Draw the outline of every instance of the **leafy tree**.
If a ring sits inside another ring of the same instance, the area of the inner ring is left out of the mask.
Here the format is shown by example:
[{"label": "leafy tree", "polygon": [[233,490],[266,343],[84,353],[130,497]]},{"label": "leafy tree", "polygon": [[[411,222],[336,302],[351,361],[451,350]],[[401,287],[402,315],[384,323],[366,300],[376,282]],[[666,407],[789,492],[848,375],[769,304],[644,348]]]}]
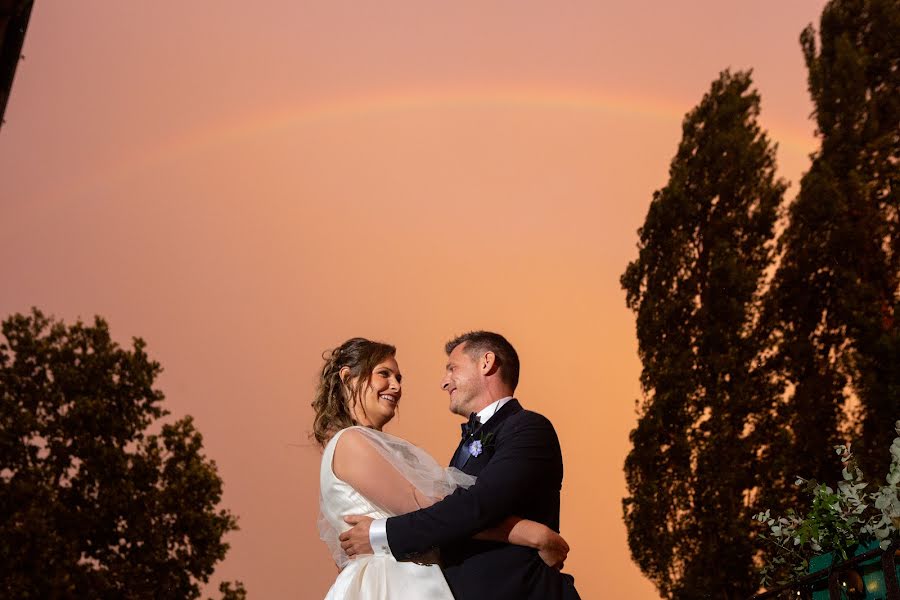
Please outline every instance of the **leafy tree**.
[{"label": "leafy tree", "polygon": [[236,527],[236,518],[226,510],[217,508],[223,488],[214,463],[202,454],[202,438],[189,417],[159,427],[158,420],[168,413],[160,406],[164,395],[152,387],[161,367],[147,356],[143,340],[135,339],[131,350],[121,348],[111,340],[106,322],[97,317],[92,326],[54,321],[35,309],[30,315],[13,315],[3,322],[0,349],[0,588],[6,598],[184,599],[200,597],[199,585],[207,580],[229,547],[221,538]]},{"label": "leafy tree", "polygon": [[636,314],[644,396],[639,405],[639,423],[631,433],[632,448],[625,465],[628,494],[623,503],[630,549],[637,564],[666,598],[746,598],[757,589],[753,566],[754,543],[747,529],[755,510],[753,496],[768,470],[765,456],[775,430],[773,399],[779,396],[761,362],[760,349],[766,334],[759,325],[762,285],[774,251],[774,227],[786,184],[776,177],[775,148],[757,122],[760,100],[748,72],[724,72],[683,122],[683,138],[671,165],[668,185],[654,194],[640,237],[638,258],[629,264],[621,280],[629,306]]},{"label": "leafy tree", "polygon": [[801,183],[799,194],[789,209],[789,223],[780,239],[781,258],[770,296],[779,373],[794,390],[783,408],[793,439],[790,450],[794,471],[785,476],[801,475],[827,481],[839,480],[839,468],[829,448],[841,442],[844,403],[853,395],[858,402],[858,418],[852,421],[859,436],[855,451],[866,473],[880,478],[887,470],[894,421],[900,413],[900,200],[897,187],[900,174],[900,6],[896,0],[834,0],[825,7],[820,22],[821,48],[811,25],[800,35],[821,145]]},{"label": "leafy tree", "polygon": [[247,593],[241,581],[237,581],[233,589],[231,582],[222,582],[219,586],[219,591],[222,593],[221,600],[247,600]]}]

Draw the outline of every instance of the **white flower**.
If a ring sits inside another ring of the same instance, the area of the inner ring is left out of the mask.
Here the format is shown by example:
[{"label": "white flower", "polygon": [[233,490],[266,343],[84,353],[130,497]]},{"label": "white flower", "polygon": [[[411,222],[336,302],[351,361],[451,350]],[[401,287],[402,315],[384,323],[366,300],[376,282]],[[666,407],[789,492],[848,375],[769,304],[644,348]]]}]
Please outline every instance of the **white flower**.
[{"label": "white flower", "polygon": [[892,469],[889,473],[886,478],[888,484],[895,486],[900,482],[900,469]]}]

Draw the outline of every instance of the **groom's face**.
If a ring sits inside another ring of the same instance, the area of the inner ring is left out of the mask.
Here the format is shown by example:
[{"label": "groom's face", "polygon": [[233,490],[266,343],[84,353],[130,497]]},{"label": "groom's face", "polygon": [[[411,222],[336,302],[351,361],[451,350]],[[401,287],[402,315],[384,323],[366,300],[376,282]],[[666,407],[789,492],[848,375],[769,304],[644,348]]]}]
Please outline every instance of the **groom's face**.
[{"label": "groom's face", "polygon": [[466,417],[472,412],[483,389],[483,381],[475,359],[465,352],[465,342],[455,347],[448,357],[445,375],[441,383],[442,389],[450,394],[450,411]]}]

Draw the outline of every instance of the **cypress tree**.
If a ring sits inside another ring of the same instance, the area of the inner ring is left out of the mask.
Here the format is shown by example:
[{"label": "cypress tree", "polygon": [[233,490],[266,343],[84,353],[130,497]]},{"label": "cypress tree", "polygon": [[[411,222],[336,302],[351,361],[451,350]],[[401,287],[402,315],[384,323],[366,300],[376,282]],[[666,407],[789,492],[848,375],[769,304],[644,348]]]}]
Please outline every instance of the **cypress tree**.
[{"label": "cypress tree", "polygon": [[786,184],[776,177],[775,148],[757,122],[761,103],[749,73],[724,71],[683,122],[683,137],[671,165],[668,185],[655,193],[640,235],[638,258],[629,264],[620,281],[627,293],[627,305],[636,313],[643,397],[639,404],[639,422],[631,434],[632,447],[625,464],[628,496],[622,501],[632,557],[665,598],[747,598],[757,589],[753,571],[754,541],[748,525],[756,509],[760,482],[768,480],[770,467],[766,459],[778,424],[773,400],[780,395],[770,379],[760,351],[767,337],[760,318],[766,270],[772,265],[776,222]]},{"label": "cypress tree", "polygon": [[900,7],[896,0],[834,0],[825,7],[820,20],[820,44],[811,25],[800,35],[821,145],[801,183],[799,194],[789,209],[789,223],[780,239],[781,261],[770,293],[779,373],[793,391],[784,411],[792,438],[793,474],[833,481],[839,478],[839,466],[829,448],[843,440],[844,408],[850,408],[849,432],[856,435],[855,452],[870,479],[885,477],[894,423],[900,413],[900,198],[897,187],[900,175]]}]

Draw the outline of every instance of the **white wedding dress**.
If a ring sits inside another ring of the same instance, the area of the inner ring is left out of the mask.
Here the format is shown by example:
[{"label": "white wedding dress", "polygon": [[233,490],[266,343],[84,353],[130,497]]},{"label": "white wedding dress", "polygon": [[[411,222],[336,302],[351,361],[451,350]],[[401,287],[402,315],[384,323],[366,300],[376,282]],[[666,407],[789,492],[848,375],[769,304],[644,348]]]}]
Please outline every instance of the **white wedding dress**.
[{"label": "white wedding dress", "polygon": [[[345,515],[364,515],[374,518],[385,518],[416,509],[415,499],[410,500],[410,490],[403,491],[396,486],[378,492],[378,502],[365,497],[352,486],[336,477],[332,469],[333,457],[338,440],[346,431],[357,430],[377,452],[376,460],[370,460],[360,453],[360,460],[368,460],[366,467],[375,481],[383,476],[385,467],[394,468],[421,493],[435,500],[443,497],[459,486],[468,487],[476,479],[455,469],[442,467],[423,450],[395,436],[363,427],[354,427],[338,431],[324,448],[320,472],[320,505],[319,530],[341,571],[327,595],[325,600],[454,600],[451,592],[438,565],[422,565],[411,562],[399,562],[391,555],[364,555],[349,559],[339,546],[338,534],[351,527],[342,520]],[[377,456],[384,458],[386,462],[377,460]]]}]

